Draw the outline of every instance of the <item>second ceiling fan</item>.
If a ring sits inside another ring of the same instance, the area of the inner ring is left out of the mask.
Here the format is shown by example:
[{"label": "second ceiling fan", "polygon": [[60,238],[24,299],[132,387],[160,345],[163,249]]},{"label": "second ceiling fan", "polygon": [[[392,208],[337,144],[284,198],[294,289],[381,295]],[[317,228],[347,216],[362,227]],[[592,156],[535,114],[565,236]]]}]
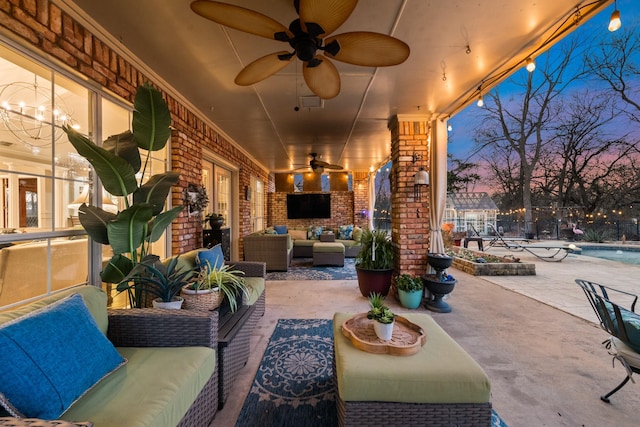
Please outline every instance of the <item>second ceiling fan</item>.
[{"label": "second ceiling fan", "polygon": [[314,94],[323,99],[331,99],[340,93],[340,76],[335,66],[328,58],[355,65],[374,67],[398,65],[406,60],[410,53],[409,46],[400,40],[384,34],[372,32],[350,32],[327,37],[347,20],[356,6],[358,0],[294,0],[294,6],[300,18],[293,20],[288,28],[271,18],[258,12],[238,6],[215,1],[199,0],[191,3],[191,8],[195,13],[224,26],[255,35],[288,43],[294,51],[280,51],[262,57],[252,62],[242,69],[235,79],[236,85],[247,86],[257,83],[280,71],[296,58],[304,62],[303,73],[306,84]]}]

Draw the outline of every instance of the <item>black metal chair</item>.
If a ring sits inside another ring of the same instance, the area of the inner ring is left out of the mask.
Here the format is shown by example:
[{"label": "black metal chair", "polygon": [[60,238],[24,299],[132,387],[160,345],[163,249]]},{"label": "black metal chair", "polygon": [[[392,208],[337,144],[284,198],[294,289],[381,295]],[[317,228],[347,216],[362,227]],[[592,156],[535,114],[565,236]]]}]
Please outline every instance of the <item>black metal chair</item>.
[{"label": "black metal chair", "polygon": [[[609,397],[626,385],[629,380],[635,382],[632,378],[633,373],[640,373],[640,314],[635,313],[635,307],[638,296],[630,293],[592,282],[576,278],[576,283],[582,288],[598,318],[601,327],[610,334],[609,338],[602,342],[615,360],[620,361],[626,371],[626,376],[622,382],[607,394],[600,397],[602,401],[609,403]],[[629,309],[622,307],[617,303],[612,302],[612,298],[627,305]]]}]

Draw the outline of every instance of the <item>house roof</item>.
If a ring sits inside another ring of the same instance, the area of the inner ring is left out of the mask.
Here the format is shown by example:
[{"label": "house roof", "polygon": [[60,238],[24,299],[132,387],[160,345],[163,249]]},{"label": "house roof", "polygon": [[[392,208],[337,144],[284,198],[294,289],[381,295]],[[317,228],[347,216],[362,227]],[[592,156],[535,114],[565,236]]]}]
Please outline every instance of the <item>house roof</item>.
[{"label": "house roof", "polygon": [[446,207],[447,209],[464,210],[498,210],[497,206],[486,192],[472,192],[470,193],[462,193],[448,194]]}]

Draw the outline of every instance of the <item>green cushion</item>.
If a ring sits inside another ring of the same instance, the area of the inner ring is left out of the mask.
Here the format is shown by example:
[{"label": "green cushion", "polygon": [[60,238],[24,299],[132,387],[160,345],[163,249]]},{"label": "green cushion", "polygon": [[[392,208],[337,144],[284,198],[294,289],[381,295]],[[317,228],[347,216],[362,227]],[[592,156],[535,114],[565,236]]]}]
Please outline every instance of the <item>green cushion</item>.
[{"label": "green cushion", "polygon": [[111,372],[123,365],[125,361],[98,327],[79,294],[74,294],[17,319],[3,324],[0,329],[0,391],[9,401],[14,408],[27,417],[49,419],[56,419],[79,397]]},{"label": "green cushion", "polygon": [[345,249],[344,245],[342,243],[334,242],[324,242],[320,243],[316,243],[313,247],[313,253],[344,253]]},{"label": "green cushion", "polygon": [[295,240],[295,246],[306,247],[312,247],[315,243],[319,242],[316,240]]},{"label": "green cushion", "polygon": [[410,321],[422,327],[427,334],[427,341],[417,354],[409,356],[395,356],[383,354],[373,354],[355,348],[341,332],[341,325],[356,313],[335,313],[334,318],[334,331],[337,387],[339,395],[343,401],[374,401],[420,403],[484,403],[490,401],[491,391],[489,379],[483,370],[430,316],[423,314],[402,314]]},{"label": "green cushion", "polygon": [[85,304],[97,324],[99,329],[106,335],[108,326],[107,303],[107,294],[101,289],[95,286],[84,285],[76,287],[70,288],[50,296],[39,299],[24,306],[13,309],[0,312],[0,325],[14,319],[58,301],[72,294],[77,293],[82,296]]},{"label": "green cushion", "polygon": [[[178,262],[176,266],[177,270],[181,271],[185,271],[189,269],[194,268],[197,264],[197,259],[198,253],[208,250],[205,248],[199,248],[184,253],[179,255]],[[172,256],[162,261],[166,265],[168,265],[171,259],[176,257]]]},{"label": "green cushion", "polygon": [[[117,348],[128,361],[127,365],[114,373],[91,390],[60,418],[68,421],[79,420],[90,420],[97,426],[176,426],[185,414],[213,373],[216,365],[216,354],[212,349],[204,347],[182,347],[178,348]],[[211,405],[218,405],[213,400]]]},{"label": "green cushion", "polygon": [[261,277],[244,277],[246,284],[250,290],[249,296],[246,303],[248,305],[254,305],[258,299],[262,294],[265,290],[265,279]]}]

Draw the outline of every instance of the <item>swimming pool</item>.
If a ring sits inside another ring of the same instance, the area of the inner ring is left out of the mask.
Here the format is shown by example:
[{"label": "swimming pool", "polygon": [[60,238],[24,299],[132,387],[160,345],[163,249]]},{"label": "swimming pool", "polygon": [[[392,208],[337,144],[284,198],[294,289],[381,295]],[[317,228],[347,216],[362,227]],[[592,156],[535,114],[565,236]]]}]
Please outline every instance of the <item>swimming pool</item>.
[{"label": "swimming pool", "polygon": [[581,255],[622,262],[628,264],[640,265],[640,248],[633,248],[617,246],[581,246]]}]

